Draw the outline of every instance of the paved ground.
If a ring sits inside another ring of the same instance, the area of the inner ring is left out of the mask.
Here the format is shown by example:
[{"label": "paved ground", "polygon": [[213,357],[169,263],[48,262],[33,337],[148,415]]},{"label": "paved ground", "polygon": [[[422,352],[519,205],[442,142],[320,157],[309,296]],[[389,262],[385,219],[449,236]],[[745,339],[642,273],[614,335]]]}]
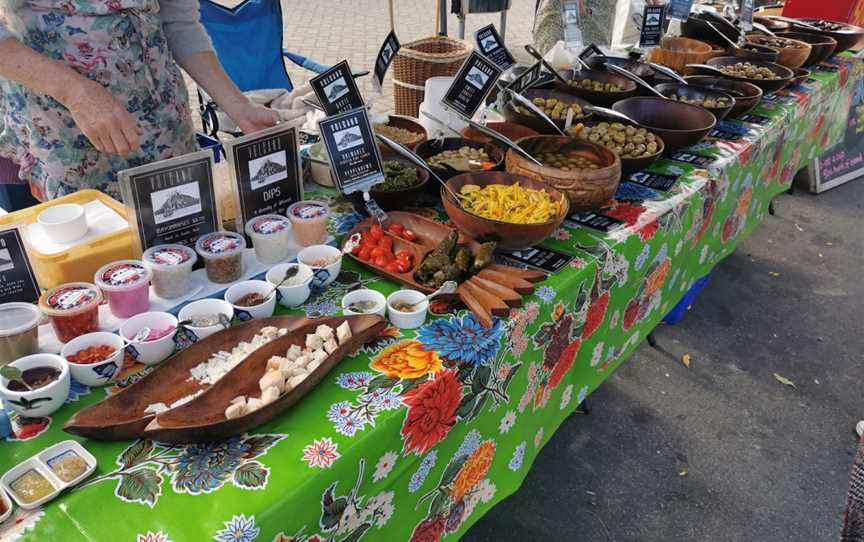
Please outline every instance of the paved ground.
[{"label": "paved ground", "polygon": [[[513,540],[550,541],[829,541],[838,539],[854,444],[852,427],[863,415],[864,352],[861,265],[864,252],[864,232],[860,220],[864,206],[864,181],[859,180],[818,196],[798,192],[777,198],[778,216],[770,217],[737,251],[718,266],[708,286],[679,326],[658,328],[656,336],[665,353],[643,344],[623,367],[589,398],[590,416],[574,416],[564,423],[536,461],[520,491],[498,505],[467,534],[465,542]],[[799,391],[783,386],[773,378],[775,372],[796,382]],[[694,360],[689,371],[677,360],[687,352]]]}]

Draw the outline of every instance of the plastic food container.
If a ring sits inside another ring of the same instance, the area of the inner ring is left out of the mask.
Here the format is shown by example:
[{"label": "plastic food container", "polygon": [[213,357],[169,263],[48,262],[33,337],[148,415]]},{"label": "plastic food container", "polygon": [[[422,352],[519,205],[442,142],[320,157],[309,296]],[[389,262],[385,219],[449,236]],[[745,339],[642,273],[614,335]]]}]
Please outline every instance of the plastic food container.
[{"label": "plastic food container", "polygon": [[127,318],[146,311],[150,309],[149,290],[149,285],[151,273],[140,261],[132,260],[124,260],[105,265],[96,272],[95,279],[96,284],[106,295],[111,313],[120,318]]},{"label": "plastic food container", "polygon": [[15,302],[0,304],[0,367],[20,358],[38,352],[38,326],[42,315],[36,306],[28,303]]},{"label": "plastic food container", "polygon": [[256,256],[259,262],[266,264],[275,264],[287,258],[292,244],[291,232],[293,224],[286,218],[279,215],[271,214],[253,218],[247,222],[245,232],[252,240]]},{"label": "plastic food container", "polygon": [[183,296],[192,290],[191,274],[194,265],[197,260],[197,255],[194,250],[186,246],[177,244],[167,244],[152,247],[144,252],[142,258],[144,264],[151,272],[151,281],[155,294],[164,299],[173,299]]},{"label": "plastic food container", "polygon": [[38,214],[37,220],[47,234],[56,243],[69,243],[80,239],[87,233],[88,229],[85,210],[83,206],[77,203],[64,203],[52,205]]},{"label": "plastic food container", "polygon": [[64,343],[84,334],[97,331],[99,327],[99,320],[98,307],[102,300],[101,291],[92,283],[79,282],[62,285],[47,291],[40,297],[39,304],[41,310],[50,320],[58,340]]},{"label": "plastic food container", "polygon": [[209,280],[215,283],[228,283],[233,282],[241,278],[243,269],[242,260],[243,251],[246,247],[245,237],[236,233],[225,231],[218,231],[200,237],[196,243],[196,251],[204,259],[207,276]]},{"label": "plastic food container", "polygon": [[288,209],[287,214],[293,226],[294,237],[297,244],[304,247],[325,243],[327,236],[326,225],[330,215],[330,209],[328,205],[320,201],[307,200],[293,203]]}]

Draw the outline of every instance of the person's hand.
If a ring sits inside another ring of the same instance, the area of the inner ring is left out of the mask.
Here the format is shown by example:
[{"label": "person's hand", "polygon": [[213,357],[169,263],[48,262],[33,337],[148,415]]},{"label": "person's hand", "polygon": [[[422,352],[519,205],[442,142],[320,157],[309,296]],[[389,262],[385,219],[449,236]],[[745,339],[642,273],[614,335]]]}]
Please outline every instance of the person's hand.
[{"label": "person's hand", "polygon": [[140,147],[140,136],[135,119],[128,112],[123,105],[116,100],[112,94],[101,85],[88,79],[83,80],[71,86],[68,97],[64,100],[64,104],[70,112],[77,126],[97,149],[103,152],[124,155],[137,151]]},{"label": "person's hand", "polygon": [[272,109],[267,108],[261,105],[255,104],[247,100],[237,108],[231,111],[226,111],[233,121],[234,120],[238,127],[244,134],[248,134],[274,126],[279,122],[280,118],[278,112]]}]

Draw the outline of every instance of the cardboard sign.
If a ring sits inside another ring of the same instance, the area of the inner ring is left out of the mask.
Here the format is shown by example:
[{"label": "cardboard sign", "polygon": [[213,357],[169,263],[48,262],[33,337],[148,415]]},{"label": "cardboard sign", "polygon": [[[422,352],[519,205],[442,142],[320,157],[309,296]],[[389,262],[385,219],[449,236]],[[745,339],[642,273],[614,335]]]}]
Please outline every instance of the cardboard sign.
[{"label": "cardboard sign", "polygon": [[28,256],[18,227],[13,226],[0,229],[0,298],[5,302],[23,302],[32,303],[37,302],[40,296],[40,289],[31,263]]},{"label": "cardboard sign", "polygon": [[502,73],[499,67],[473,50],[454,78],[453,83],[445,94],[441,102],[444,105],[464,117],[470,119],[484,101]]},{"label": "cardboard sign", "polygon": [[286,215],[288,206],[303,199],[303,190],[296,127],[277,126],[239,138],[223,141],[229,163],[232,180],[232,189],[238,214],[237,231],[243,232],[247,221],[254,217],[269,214]]},{"label": "cardboard sign", "polygon": [[670,0],[668,11],[668,17],[672,19],[685,20],[689,18],[694,0]]},{"label": "cardboard sign", "polygon": [[319,129],[329,156],[334,179],[339,190],[345,194],[361,191],[368,191],[371,187],[384,181],[383,167],[378,145],[373,133],[366,109],[358,109],[328,118],[319,123]]},{"label": "cardboard sign", "polygon": [[630,175],[627,180],[641,185],[646,187],[663,191],[667,191],[673,187],[679,178],[679,176],[668,175],[645,171],[640,171]]},{"label": "cardboard sign", "polygon": [[536,247],[531,247],[518,251],[508,252],[502,254],[502,258],[508,263],[514,264],[518,267],[527,267],[542,271],[549,273],[556,273],[567,266],[575,257],[555,250]]},{"label": "cardboard sign", "polygon": [[374,80],[380,90],[386,73],[396,54],[399,50],[401,46],[394,30],[392,30],[385,38],[376,58],[374,73]]},{"label": "cardboard sign", "polygon": [[579,49],[583,44],[583,39],[581,19],[582,19],[581,6],[582,0],[562,0],[562,15],[564,42],[565,48],[573,50]]},{"label": "cardboard sign", "polygon": [[606,233],[624,223],[623,221],[599,213],[589,212],[583,212],[581,213],[574,213],[570,215],[565,219],[564,224],[569,227],[582,226],[591,228]]},{"label": "cardboard sign", "polygon": [[660,45],[664,27],[666,6],[652,6],[646,5],[643,12],[642,23],[639,43],[640,47],[655,47]]},{"label": "cardboard sign", "polygon": [[753,29],[754,4],[754,0],[741,0],[740,20],[741,28],[746,32]]},{"label": "cardboard sign", "polygon": [[330,116],[352,110],[364,106],[364,101],[355,82],[347,60],[344,60],[327,71],[311,79],[310,84],[326,114]]},{"label": "cardboard sign", "polygon": [[492,23],[478,30],[475,34],[475,40],[479,49],[483,55],[494,63],[503,70],[508,69],[516,63],[514,58],[506,47],[501,37]]},{"label": "cardboard sign", "polygon": [[156,245],[177,243],[193,247],[199,236],[221,229],[221,223],[213,180],[213,152],[204,150],[171,159],[121,171],[119,175],[122,197],[128,211],[130,226],[134,231],[133,238],[138,258],[145,249]]},{"label": "cardboard sign", "polygon": [[543,77],[541,70],[541,62],[538,61],[521,74],[512,80],[506,87],[508,89],[521,94],[523,92],[541,81]]}]

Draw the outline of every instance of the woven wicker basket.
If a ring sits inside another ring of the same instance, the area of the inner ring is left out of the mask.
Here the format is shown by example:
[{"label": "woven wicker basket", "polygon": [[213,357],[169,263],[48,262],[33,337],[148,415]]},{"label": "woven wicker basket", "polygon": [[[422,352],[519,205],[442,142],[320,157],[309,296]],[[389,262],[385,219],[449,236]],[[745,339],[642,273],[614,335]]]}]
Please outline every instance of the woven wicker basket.
[{"label": "woven wicker basket", "polygon": [[429,78],[439,76],[451,76],[455,74],[470,54],[472,46],[469,42],[442,36],[437,36],[418,40],[402,45],[396,55],[393,66],[394,93],[396,114],[417,117],[419,113],[419,106],[424,98],[425,83]]}]

